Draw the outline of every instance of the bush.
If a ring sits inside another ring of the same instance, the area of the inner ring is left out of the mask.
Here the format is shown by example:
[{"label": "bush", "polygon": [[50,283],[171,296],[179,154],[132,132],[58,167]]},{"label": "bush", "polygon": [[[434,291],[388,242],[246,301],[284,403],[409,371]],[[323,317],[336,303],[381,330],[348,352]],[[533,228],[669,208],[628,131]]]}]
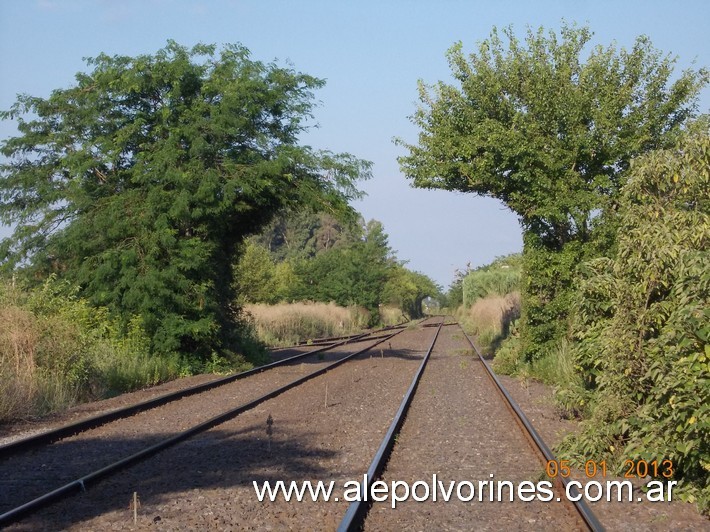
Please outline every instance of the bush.
[{"label": "bush", "polygon": [[0,422],[41,415],[63,409],[79,401],[91,400],[159,383],[179,375],[184,368],[177,356],[158,356],[149,354],[150,342],[138,317],[132,320],[127,331],[123,331],[109,316],[106,309],[94,309],[84,300],[76,297],[69,286],[51,278],[40,288],[30,292],[21,290],[7,283],[0,285],[0,320],[3,324],[0,334]]},{"label": "bush", "polygon": [[468,272],[464,277],[462,283],[462,293],[463,305],[468,308],[479,299],[489,296],[505,296],[510,293],[520,291],[521,262],[519,253],[507,256],[498,258],[490,264]]},{"label": "bush", "polygon": [[460,281],[455,282],[450,293],[457,291],[456,285],[461,287],[462,304],[455,312],[457,318],[467,332],[475,336],[478,346],[484,355],[490,355],[496,352],[496,369],[503,373],[515,373],[519,363],[517,357],[519,342],[516,324],[521,312],[520,284],[521,276],[521,254],[514,254],[498,258],[490,264],[469,271],[459,277]]},{"label": "bush", "polygon": [[492,366],[495,372],[500,374],[521,376],[525,374],[526,365],[519,356],[520,344],[519,334],[516,327],[511,328],[511,335],[503,340],[495,351],[495,357],[492,363]]},{"label": "bush", "polygon": [[512,323],[520,316],[520,294],[516,291],[503,296],[495,295],[489,295],[478,300],[468,309],[460,307],[457,313],[457,318],[468,332],[476,337],[480,347],[485,354],[492,354],[509,334]]},{"label": "bush", "polygon": [[[697,500],[706,511],[710,506],[710,314],[710,138],[706,129],[684,139],[676,149],[654,152],[634,162],[630,179],[621,197],[617,252],[614,257],[594,260],[586,264],[580,284],[573,325],[575,363],[592,400],[589,419],[583,422],[583,431],[567,441],[563,450],[582,461],[590,456],[620,462],[624,460],[672,460],[676,479],[682,479],[680,493],[688,500]],[[577,392],[568,388],[562,392],[573,398]]]}]

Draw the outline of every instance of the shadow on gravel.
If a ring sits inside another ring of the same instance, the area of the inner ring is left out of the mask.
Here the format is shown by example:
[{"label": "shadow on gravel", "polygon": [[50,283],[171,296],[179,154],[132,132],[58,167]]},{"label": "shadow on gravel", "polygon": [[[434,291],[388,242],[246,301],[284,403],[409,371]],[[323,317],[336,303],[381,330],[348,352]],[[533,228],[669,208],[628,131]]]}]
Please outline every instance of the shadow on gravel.
[{"label": "shadow on gravel", "polygon": [[[396,349],[390,348],[388,342],[385,342],[355,358],[363,360],[371,358],[396,358],[408,360],[418,360],[422,358],[423,354],[422,350],[400,349]],[[354,350],[346,352],[343,346],[339,352],[328,352],[320,353],[308,356],[283,365],[280,368],[296,368],[304,366],[334,362],[353,352]]]},{"label": "shadow on gravel", "polygon": [[[256,481],[261,489],[264,481],[284,481],[309,479],[330,480],[329,468],[321,464],[335,457],[340,453],[331,449],[306,445],[304,441],[313,439],[308,433],[287,439],[279,433],[291,432],[277,420],[273,426],[274,435],[270,445],[265,424],[253,425],[238,431],[215,429],[172,447],[111,477],[87,486],[86,493],[77,493],[52,504],[12,526],[9,530],[55,530],[78,526],[94,517],[114,511],[125,514],[125,526],[133,526],[133,513],[130,507],[134,491],[140,499],[142,517],[159,521],[161,507],[179,508],[189,506],[192,500],[202,499],[219,489],[221,499],[233,498],[232,505],[259,505],[252,483]],[[82,474],[62,479],[62,465],[57,465],[49,475],[40,475],[43,465],[35,464],[38,470],[33,481],[19,480],[27,475],[27,471],[18,471],[10,479],[6,476],[0,480],[0,514],[41,494],[78,478]],[[155,443],[151,441],[117,440],[93,440],[92,445],[99,449],[105,449]],[[70,462],[73,471],[79,471],[83,456],[72,449],[73,443],[63,444],[63,454],[75,456]],[[228,489],[242,486],[249,489],[229,493]],[[355,478],[362,472],[352,471],[351,475]]]},{"label": "shadow on gravel", "polygon": [[424,354],[424,352],[420,350],[404,349],[389,349],[387,343],[380,345],[360,356],[359,359],[378,358],[394,358],[408,360],[421,360]]}]

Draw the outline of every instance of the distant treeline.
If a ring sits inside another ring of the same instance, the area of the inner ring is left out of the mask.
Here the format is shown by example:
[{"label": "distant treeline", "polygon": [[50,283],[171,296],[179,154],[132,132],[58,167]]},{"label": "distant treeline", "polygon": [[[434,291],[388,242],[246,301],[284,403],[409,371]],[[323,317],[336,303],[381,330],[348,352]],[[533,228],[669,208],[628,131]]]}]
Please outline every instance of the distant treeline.
[{"label": "distant treeline", "polygon": [[248,240],[236,270],[236,289],[240,303],[270,303],[304,301],[334,302],[343,307],[356,306],[365,308],[370,314],[371,326],[379,321],[379,309],[382,304],[399,308],[404,319],[414,319],[422,316],[422,302],[426,297],[439,297],[440,289],[428,276],[407,269],[395,256],[388,243],[388,238],[381,223],[373,220],[366,224],[358,219],[341,221],[328,214],[313,212],[285,212],[280,215],[259,235]]}]

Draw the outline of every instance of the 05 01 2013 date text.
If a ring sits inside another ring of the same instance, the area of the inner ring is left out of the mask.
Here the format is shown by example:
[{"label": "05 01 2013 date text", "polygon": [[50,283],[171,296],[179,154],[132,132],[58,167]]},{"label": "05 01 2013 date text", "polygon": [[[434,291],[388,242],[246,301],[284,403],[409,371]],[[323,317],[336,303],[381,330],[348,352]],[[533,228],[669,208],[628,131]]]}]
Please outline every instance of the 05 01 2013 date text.
[{"label": "05 01 2013 date text", "polygon": [[[648,476],[655,478],[662,477],[668,479],[672,478],[674,472],[673,461],[666,459],[661,461],[657,460],[648,461],[644,460],[625,460],[623,466],[623,478],[644,478]],[[572,472],[569,460],[551,460],[547,462],[545,467],[546,473],[549,478],[567,478],[571,476]],[[599,476],[604,478],[607,477],[607,462],[604,460],[599,461],[587,460],[584,465],[584,473],[587,478],[593,478]]]}]

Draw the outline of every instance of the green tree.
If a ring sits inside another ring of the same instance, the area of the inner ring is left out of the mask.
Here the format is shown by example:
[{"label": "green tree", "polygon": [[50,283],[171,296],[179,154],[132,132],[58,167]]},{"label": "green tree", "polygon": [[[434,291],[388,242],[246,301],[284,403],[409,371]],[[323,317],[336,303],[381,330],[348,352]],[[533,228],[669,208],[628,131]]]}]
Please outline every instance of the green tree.
[{"label": "green tree", "polygon": [[[587,51],[593,33],[587,28],[563,24],[560,33],[528,30],[524,44],[517,39],[511,28],[502,31],[507,43],[495,29],[478,47],[478,51],[466,56],[460,43],[449,49],[448,58],[456,84],[439,83],[434,87],[419,86],[421,105],[411,119],[420,130],[417,145],[403,143],[410,153],[399,158],[400,166],[415,186],[468,192],[496,197],[517,214],[524,231],[525,254],[536,249],[540,260],[525,260],[523,326],[560,297],[562,302],[544,316],[543,323],[564,323],[571,277],[565,270],[593,252],[578,246],[596,240],[595,246],[608,245],[603,221],[612,219],[614,206],[632,158],[648,151],[670,146],[689,117],[696,111],[698,93],[708,83],[708,70],[690,70],[674,75],[675,59],[657,52],[646,37],[639,37],[631,50],[599,46]],[[539,337],[536,345],[528,345],[528,357],[540,355],[540,342],[552,342],[565,328],[558,328]],[[561,271],[547,275],[549,282],[534,288],[535,277],[546,276],[545,264],[553,264]]]},{"label": "green tree", "polygon": [[0,222],[17,226],[12,237],[3,241],[0,258],[5,269],[24,267],[39,278],[53,271],[81,286],[81,295],[129,320],[131,315],[141,315],[156,352],[183,351],[209,357],[211,351],[234,347],[237,327],[233,287],[233,267],[243,238],[260,230],[279,210],[294,204],[309,204],[318,209],[345,210],[349,199],[358,195],[354,181],[369,174],[369,164],[349,156],[314,151],[297,143],[314,106],[313,91],[323,86],[324,81],[286,68],[251,60],[245,47],[229,45],[217,52],[215,46],[199,45],[189,50],[171,41],[154,55],[132,57],[100,55],[87,61],[92,71],[77,74],[75,86],[56,90],[46,99],[24,95],[1,117],[16,119],[20,135],[2,142],[0,151],[6,158],[0,173]]},{"label": "green tree", "polygon": [[311,258],[318,254],[338,246],[348,245],[359,239],[362,235],[362,230],[355,215],[343,216],[339,213],[317,212],[307,209],[288,209],[279,213],[274,219],[260,234],[255,237],[258,242],[269,250],[276,261]]},{"label": "green tree", "polygon": [[379,306],[382,302],[382,295],[389,271],[394,262],[392,250],[389,246],[388,237],[381,222],[372,220],[367,223],[363,240],[354,244],[350,249],[348,265],[349,278],[353,280],[350,290],[353,300],[370,311],[370,325],[374,325],[379,322]]},{"label": "green tree", "polygon": [[293,301],[293,295],[297,289],[296,288],[300,282],[300,280],[296,275],[292,261],[283,261],[275,265],[274,274],[274,287],[277,301],[285,301],[289,302]]},{"label": "green tree", "polygon": [[471,270],[470,263],[468,263],[465,269],[456,269],[454,275],[454,279],[451,283],[446,293],[442,298],[442,306],[447,307],[452,312],[454,311],[463,304],[463,282],[466,276]]},{"label": "green tree", "polygon": [[237,300],[243,303],[275,303],[278,298],[276,280],[276,268],[267,249],[250,240],[248,241],[236,267],[235,277]]},{"label": "green tree", "polygon": [[388,239],[381,223],[372,219],[364,229],[364,237],[347,246],[336,247],[318,254],[312,259],[299,261],[294,268],[297,276],[300,280],[294,290],[293,298],[301,300],[333,301],[342,306],[356,305],[364,307],[370,312],[370,324],[374,326],[379,320],[379,306],[382,301],[383,290],[388,278],[389,270],[393,265],[392,252],[388,244]]},{"label": "green tree", "polygon": [[423,314],[422,303],[426,297],[437,297],[441,295],[441,290],[429,277],[421,273],[410,271],[400,264],[394,264],[390,270],[387,281],[383,290],[382,300],[387,303],[396,305],[408,319],[422,318]]}]

